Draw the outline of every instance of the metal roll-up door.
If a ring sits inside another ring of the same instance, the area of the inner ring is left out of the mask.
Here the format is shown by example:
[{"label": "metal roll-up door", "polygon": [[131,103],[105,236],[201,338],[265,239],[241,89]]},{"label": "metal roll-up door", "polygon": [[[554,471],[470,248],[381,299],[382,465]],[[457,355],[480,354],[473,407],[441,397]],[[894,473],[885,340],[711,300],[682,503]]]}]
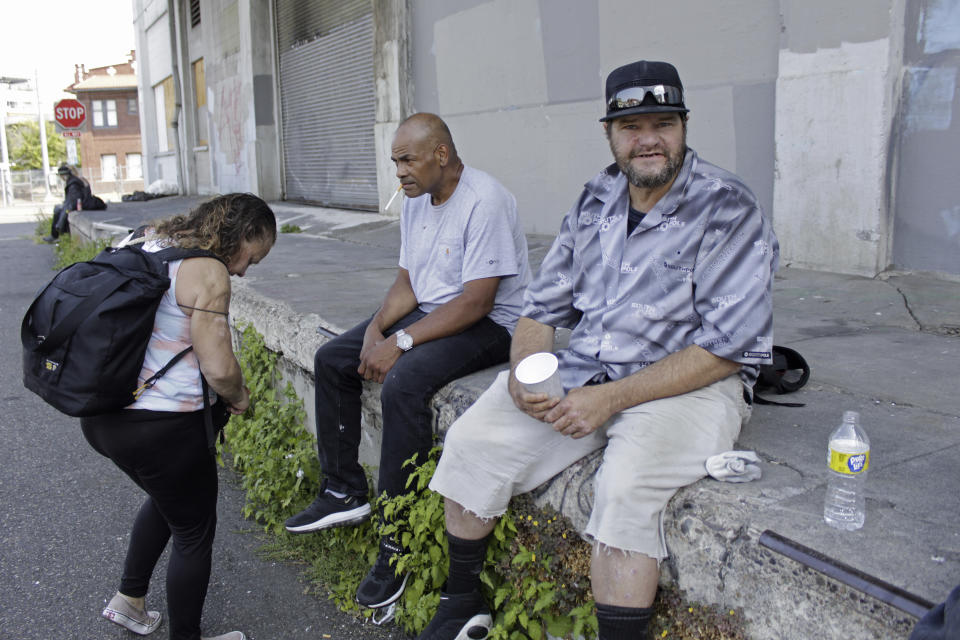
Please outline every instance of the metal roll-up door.
[{"label": "metal roll-up door", "polygon": [[288,199],[320,203],[329,206],[378,210],[374,132],[375,98],[373,63],[373,18],[370,0],[333,1],[277,0],[277,25],[280,56],[280,92],[283,132],[285,191]]}]

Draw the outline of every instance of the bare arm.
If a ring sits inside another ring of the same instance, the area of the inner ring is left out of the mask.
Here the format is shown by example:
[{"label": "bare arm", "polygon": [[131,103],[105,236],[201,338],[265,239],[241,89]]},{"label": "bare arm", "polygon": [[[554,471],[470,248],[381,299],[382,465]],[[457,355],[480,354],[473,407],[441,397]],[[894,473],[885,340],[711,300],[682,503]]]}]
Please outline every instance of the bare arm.
[{"label": "bare arm", "polygon": [[412,311],[417,308],[418,303],[412,288],[409,273],[406,269],[400,268],[394,281],[387,293],[379,310],[375,313],[368,329],[368,333],[373,329],[383,339],[382,332]]},{"label": "bare arm", "polygon": [[691,345],[623,379],[603,384],[572,389],[565,398],[546,414],[543,420],[553,423],[555,430],[575,438],[586,436],[602,425],[614,414],[634,406],[657,399],[679,395],[706,386],[731,375],[740,369],[740,364],[717,356],[696,345]]},{"label": "bare arm", "polygon": [[212,258],[191,258],[183,261],[177,279],[176,298],[182,309],[190,318],[190,330],[191,338],[201,371],[210,386],[229,405],[231,412],[242,413],[249,405],[249,393],[245,386],[240,366],[233,352],[232,341],[227,318],[231,293],[229,274],[223,264]]},{"label": "bare arm", "polygon": [[[412,338],[415,346],[464,331],[484,317],[492,310],[500,278],[492,277],[465,282],[463,293],[435,309],[424,317],[405,329]],[[395,289],[399,300],[404,287],[409,291],[409,298],[403,297],[414,302],[402,315],[394,315],[405,307],[395,303],[388,309],[387,300],[367,330],[361,355],[361,364],[358,371],[366,379],[381,382],[403,352],[396,346],[396,337],[384,338],[382,332],[417,306],[410,284],[408,271],[401,269],[397,279],[387,297],[388,302]]]}]

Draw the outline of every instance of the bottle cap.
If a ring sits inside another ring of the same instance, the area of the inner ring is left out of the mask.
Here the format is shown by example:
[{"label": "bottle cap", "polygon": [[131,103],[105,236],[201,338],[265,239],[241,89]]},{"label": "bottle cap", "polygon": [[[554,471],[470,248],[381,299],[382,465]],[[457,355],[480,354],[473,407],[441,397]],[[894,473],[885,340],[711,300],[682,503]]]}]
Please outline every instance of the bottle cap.
[{"label": "bottle cap", "polygon": [[859,422],[859,412],[855,411],[845,411],[843,415],[843,422]]}]

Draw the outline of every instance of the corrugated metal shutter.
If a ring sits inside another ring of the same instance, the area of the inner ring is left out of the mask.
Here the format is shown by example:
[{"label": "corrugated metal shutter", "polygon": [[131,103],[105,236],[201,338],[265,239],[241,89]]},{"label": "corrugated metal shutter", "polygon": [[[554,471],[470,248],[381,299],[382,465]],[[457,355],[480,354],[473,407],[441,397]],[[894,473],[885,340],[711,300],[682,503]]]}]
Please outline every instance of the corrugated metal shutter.
[{"label": "corrugated metal shutter", "polygon": [[373,71],[373,20],[370,0],[333,1],[277,0],[277,24],[280,55],[280,93],[282,113],[286,195],[288,199],[316,202],[330,206],[377,210],[378,206],[374,136],[375,94]]}]

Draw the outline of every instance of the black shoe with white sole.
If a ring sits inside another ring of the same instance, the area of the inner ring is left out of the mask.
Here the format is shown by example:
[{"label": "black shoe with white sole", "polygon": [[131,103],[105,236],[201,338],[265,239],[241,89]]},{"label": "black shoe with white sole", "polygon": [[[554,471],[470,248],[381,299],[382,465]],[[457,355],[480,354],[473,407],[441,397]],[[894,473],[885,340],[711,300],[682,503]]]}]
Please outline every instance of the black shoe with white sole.
[{"label": "black shoe with white sole", "polygon": [[285,521],[285,529],[292,533],[306,533],[334,527],[351,525],[360,523],[370,518],[371,508],[366,499],[354,496],[339,498],[323,489],[320,494],[311,505],[301,512]]},{"label": "black shoe with white sole", "polygon": [[492,626],[492,615],[478,590],[465,594],[450,594],[442,593],[438,611],[424,631],[418,636],[417,640],[484,640],[488,635]]},{"label": "black shoe with white sole", "polygon": [[356,594],[356,600],[360,605],[372,608],[380,608],[388,605],[399,599],[405,587],[409,574],[396,575],[396,562],[391,560],[403,552],[402,547],[389,537],[382,537],[376,562],[361,583]]}]

